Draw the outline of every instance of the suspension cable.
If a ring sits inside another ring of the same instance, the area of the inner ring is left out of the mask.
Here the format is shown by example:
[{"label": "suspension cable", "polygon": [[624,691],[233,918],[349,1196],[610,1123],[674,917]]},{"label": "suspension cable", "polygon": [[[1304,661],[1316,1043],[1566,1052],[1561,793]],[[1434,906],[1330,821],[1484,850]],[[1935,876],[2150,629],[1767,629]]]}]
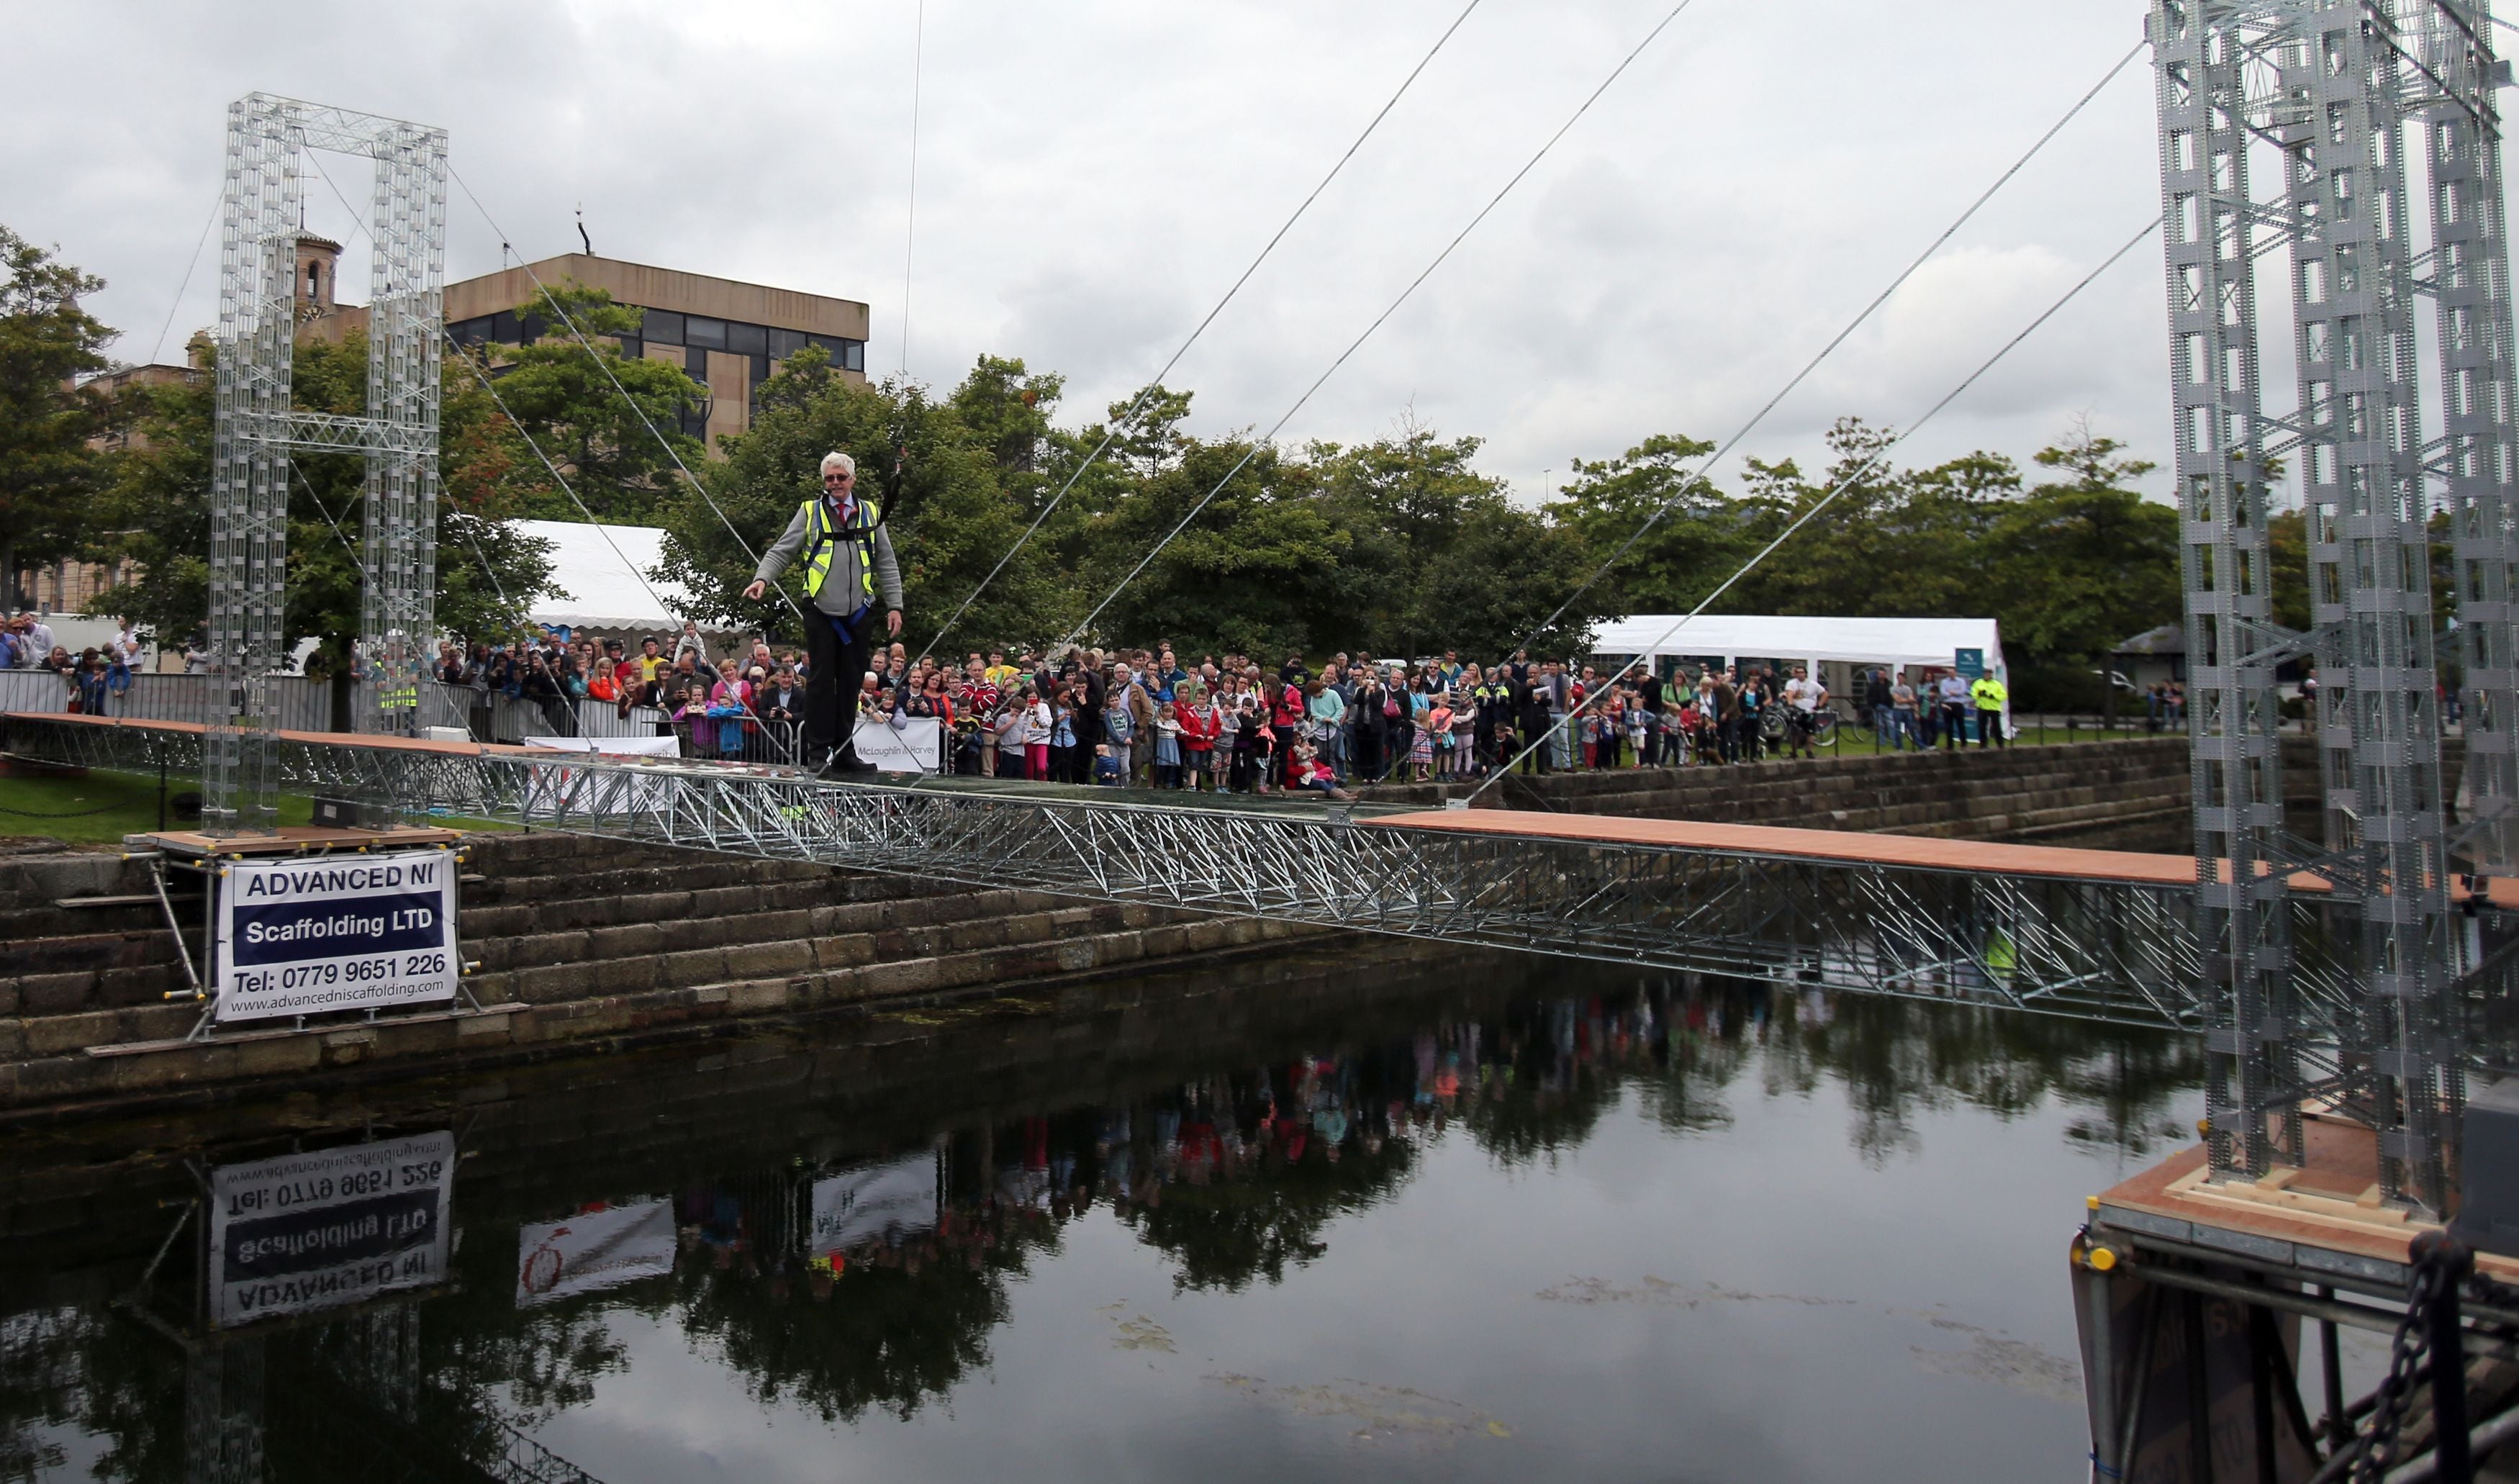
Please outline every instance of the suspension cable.
[{"label": "suspension cable", "polygon": [[[2159,226],[2162,218],[2155,216],[1902,431],[1890,439],[1701,600],[1695,608],[1675,621],[1646,648],[1608,677],[1608,682],[1584,703],[1588,708],[1638,664],[1650,658],[1685,627],[1855,484],[1880,464],[1894,451],[1976,383],[1982,376],[2143,240]],[[1461,803],[1464,807],[1473,803],[1505,776],[1511,768],[1550,742],[1545,734],[1503,763]]]},{"label": "suspension cable", "polygon": [[1576,601],[1596,586],[1685,498],[1862,326],[1866,323],[2076,117],[2149,43],[2143,40],[2128,51],[2073,105],[1810,360],[1647,516],[1634,531],[1544,620],[1530,630],[1513,649],[1525,649],[1556,624]]},{"label": "suspension cable", "polygon": [[210,213],[199,235],[180,284],[150,358],[151,364],[155,364],[177,314],[209,235],[220,219],[224,205],[224,191],[214,199]]},{"label": "suspension cable", "polygon": [[902,333],[899,375],[906,383],[907,351],[909,341],[911,295],[921,94],[923,86],[923,0],[919,0],[916,11],[913,50],[913,87],[907,206],[905,241],[904,292],[902,312]]},{"label": "suspension cable", "polygon": [[1696,0],[1679,0],[1618,63],[1586,98],[1433,259],[1296,400],[1267,431],[1253,441],[1233,466],[1060,642],[1062,646],[1079,638],[1135,578],[1166,548],[1375,332],[1387,322],[1552,150],[1636,60]]},{"label": "suspension cable", "polygon": [[1443,31],[1323,177],[1305,196],[1135,398],[1106,428],[1104,435],[1012,545],[923,648],[918,658],[925,659],[1060,505],[1082,477],[1147,405],[1157,389],[1320,196],[1340,174],[1480,2],[1470,0]]},{"label": "suspension cable", "polygon": [[[463,535],[476,561],[498,593],[502,607],[521,617],[523,613],[507,591],[501,579],[478,543],[477,539],[467,525],[458,523],[458,530]],[[310,166],[351,217],[353,225],[352,240],[363,235],[369,235],[367,224],[336,184],[310,153],[306,157]],[[364,569],[365,559],[361,552],[353,547],[338,523],[334,520],[312,485],[291,459],[290,464],[291,472],[296,474],[301,486],[315,502],[317,507],[357,563]],[[510,422],[514,421],[512,415],[508,415]],[[463,516],[467,521],[473,517]],[[447,343],[454,345],[450,337]],[[502,413],[507,412],[503,404]]]},{"label": "suspension cable", "polygon": [[[705,488],[704,484],[682,459],[673,446],[656,427],[645,412],[627,391],[608,363],[575,320],[552,293],[528,261],[518,252],[518,265],[535,286],[545,302],[585,351],[604,377],[700,498],[716,515],[741,551],[758,566],[762,558]],[[492,230],[501,236],[504,250],[510,240],[462,176],[450,167],[449,174]],[[811,617],[774,578],[770,580],[771,586],[803,622],[811,623]]]},{"label": "suspension cable", "polygon": [[608,530],[592,512],[560,472],[558,467],[508,407],[496,389],[494,379],[451,337],[440,333],[509,423],[550,473],[554,482],[613,553],[638,580],[661,612],[675,611],[656,590],[637,564],[630,560],[608,534]]}]

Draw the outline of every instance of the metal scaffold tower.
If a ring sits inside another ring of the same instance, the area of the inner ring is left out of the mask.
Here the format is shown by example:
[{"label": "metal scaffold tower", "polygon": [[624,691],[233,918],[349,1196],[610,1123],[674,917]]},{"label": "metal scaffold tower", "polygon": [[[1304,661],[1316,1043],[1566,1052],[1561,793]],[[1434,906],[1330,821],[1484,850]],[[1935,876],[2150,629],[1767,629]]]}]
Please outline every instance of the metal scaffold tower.
[{"label": "metal scaffold tower", "polygon": [[[447,138],[440,129],[257,94],[230,105],[227,135],[211,493],[210,656],[228,684],[224,715],[211,726],[202,772],[205,823],[214,832],[268,830],[275,822],[279,776],[274,757],[273,677],[283,663],[288,463],[293,449],[365,456],[364,595],[358,669],[361,730],[407,730],[416,712],[417,679],[434,636],[435,539]],[[300,413],[291,404],[297,252],[304,189],[304,153],[314,148],[374,159],[369,371],[365,416]]]},{"label": "metal scaffold tower", "polygon": [[[2217,994],[2208,1028],[2210,1147],[2215,1175],[2255,1179],[2300,1157],[2304,1099],[2365,1120],[2378,1131],[2385,1195],[2435,1211],[2444,1208],[2463,1084],[2467,950],[2453,932],[2452,845],[2488,872],[2512,863],[2513,701],[2510,327],[2488,19],[2481,5],[2420,0],[2418,33],[2400,25],[2400,0],[2156,0],[2150,20],[2157,82],[2195,779],[2198,937]],[[2471,824],[2454,840],[2445,822],[2430,541],[2435,477],[2453,526]],[[2314,717],[2325,818],[2322,846],[2284,831],[2276,666],[2313,655],[2320,664]],[[2274,625],[2268,521],[2276,454],[2288,449],[2302,486],[2312,631],[2295,634]],[[2288,246],[2297,412],[2285,418],[2264,411],[2255,263]],[[2436,299],[2447,432],[2436,444],[2423,438],[2414,300],[2426,290]],[[2329,938],[2351,971],[2341,1001],[2307,1014],[2290,937],[2306,930]],[[2332,901],[2311,925],[2278,908],[2289,873],[2306,868],[2335,884]],[[2415,250],[2409,126],[2425,134],[2431,246]],[[2252,191],[2252,155],[2280,181],[2280,194],[2261,201]]]}]

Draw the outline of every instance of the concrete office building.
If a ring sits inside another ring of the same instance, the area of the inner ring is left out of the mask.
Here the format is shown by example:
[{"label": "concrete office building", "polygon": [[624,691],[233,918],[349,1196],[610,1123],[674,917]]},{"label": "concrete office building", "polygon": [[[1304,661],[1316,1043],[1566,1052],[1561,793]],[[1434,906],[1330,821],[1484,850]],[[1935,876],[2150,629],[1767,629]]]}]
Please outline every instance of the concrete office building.
[{"label": "concrete office building", "polygon": [[[709,401],[685,418],[685,430],[716,442],[749,427],[758,390],[783,359],[811,343],[823,347],[834,367],[851,380],[863,382],[870,311],[864,303],[578,253],[568,254],[451,284],[444,292],[447,332],[462,345],[523,344],[545,332],[545,327],[519,320],[515,307],[532,299],[536,279],[555,288],[567,283],[606,290],[615,301],[645,313],[641,334],[622,340],[627,354],[673,362],[709,389]],[[300,240],[298,282],[305,322],[300,333],[333,340],[367,324],[364,307],[338,305],[332,296],[337,244],[312,237]]]}]

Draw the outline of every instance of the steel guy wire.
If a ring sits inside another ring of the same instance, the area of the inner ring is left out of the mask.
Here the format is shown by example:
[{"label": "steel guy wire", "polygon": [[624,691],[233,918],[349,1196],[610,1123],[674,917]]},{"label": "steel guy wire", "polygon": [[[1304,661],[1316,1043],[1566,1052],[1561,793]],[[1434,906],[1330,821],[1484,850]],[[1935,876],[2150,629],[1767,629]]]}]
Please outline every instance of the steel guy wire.
[{"label": "steel guy wire", "polygon": [[[495,569],[478,544],[477,539],[467,527],[459,525],[459,528],[477,562],[499,595],[502,605],[513,612],[523,613],[507,591]],[[310,151],[303,157],[316,176],[325,184],[344,209],[350,213],[353,223],[352,240],[363,235],[369,235],[366,222],[358,213],[338,187],[322,167]],[[329,511],[325,510],[321,498],[317,496],[311,484],[305,480],[303,474],[299,471],[298,476],[301,484],[315,501],[319,510],[324,513],[328,522],[333,525],[336,536],[340,536],[345,546],[349,545],[345,536],[341,531],[337,523],[332,521]],[[508,414],[505,405],[501,403],[501,411],[508,416],[511,423],[515,421],[512,414]],[[355,549],[352,553],[354,559],[364,560]],[[447,343],[451,346],[455,344],[449,336]],[[291,464],[292,472],[297,472],[292,459]],[[496,393],[492,393],[494,402],[498,401]],[[461,359],[461,347],[457,346],[458,353]],[[583,511],[585,508],[581,502],[578,507]],[[531,438],[527,436],[526,440],[531,446]],[[574,502],[575,498],[572,492],[571,498]],[[610,538],[605,537],[607,546]],[[522,429],[520,424],[519,432],[522,436]],[[641,577],[642,587],[645,580]],[[616,546],[616,555],[620,554]],[[591,514],[588,520],[593,521]],[[624,563],[628,564],[625,556]],[[470,365],[467,359],[466,366]]]},{"label": "steel guy wire", "polygon": [[[1613,684],[1655,652],[1855,484],[1882,462],[1888,455],[1933,419],[2012,351],[2159,227],[2162,217],[2155,216],[1902,431],[1896,434],[1701,599],[1696,607],[1673,623],[1639,655],[1609,676],[1608,684]],[[1464,801],[1464,807],[1495,785],[1513,765],[1524,761],[1551,740],[1544,736],[1506,761]]]},{"label": "steel guy wire", "polygon": [[[516,261],[552,312],[567,328],[616,392],[704,502],[720,520],[740,550],[753,560],[757,570],[761,557],[666,439],[620,381],[607,361],[546,285],[520,252]],[[462,176],[449,167],[449,174],[485,221],[502,239],[503,252],[510,240]],[[804,623],[813,621],[810,614],[789,595],[782,584],[773,578],[770,585]]]},{"label": "steel guy wire", "polygon": [[614,543],[605,526],[597,519],[572,488],[555,463],[513,415],[496,389],[493,378],[441,328],[441,335],[477,381],[548,471],[563,493],[622,563],[638,580],[662,612],[676,611],[654,589],[643,572]]},{"label": "steel guy wire", "polygon": [[1059,506],[1078,482],[1144,408],[1156,390],[1327,188],[1335,180],[1481,1],[1470,0],[1328,171],[1278,229],[1127,409],[1114,418],[1101,439],[985,577],[935,634],[918,658],[927,657]]},{"label": "steel guy wire", "polygon": [[1861,327],[1865,324],[2102,91],[2149,44],[2146,39],[2129,50],[2022,154],[2006,170],[1741,427],[1654,509],[1628,538],[1545,619],[1512,648],[1525,649],[1560,619],[1579,597],[1593,589],[1673,507],[1695,488]]},{"label": "steel guy wire", "polygon": [[226,203],[223,191],[214,200],[210,213],[199,235],[160,332],[151,354],[150,364],[155,363],[181,304],[209,235],[220,219]]},{"label": "steel guy wire", "polygon": [[913,50],[913,86],[907,207],[905,240],[904,297],[902,314],[903,333],[900,355],[900,378],[906,381],[906,359],[909,340],[911,292],[921,93],[923,86],[923,0],[919,0],[916,11]]},{"label": "steel guy wire", "polygon": [[1223,476],[1060,643],[1070,643],[1083,634],[1118,595],[1195,518],[1373,334],[1392,317],[1572,128],[1634,62],[1696,0],[1680,0],[1621,60],[1557,129],[1433,259],[1297,399],[1267,431],[1252,442],[1240,459]]}]

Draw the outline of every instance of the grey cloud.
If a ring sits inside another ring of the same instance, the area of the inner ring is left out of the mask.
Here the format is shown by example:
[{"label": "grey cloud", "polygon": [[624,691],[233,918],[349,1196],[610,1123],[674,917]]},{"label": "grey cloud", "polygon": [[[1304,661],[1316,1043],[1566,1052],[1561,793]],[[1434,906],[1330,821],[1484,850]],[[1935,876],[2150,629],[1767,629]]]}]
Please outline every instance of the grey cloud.
[{"label": "grey cloud", "polygon": [[[1935,7],[1700,0],[1287,431],[1295,439],[1377,437],[1404,405],[1445,431],[1485,436],[1487,465],[1536,494],[1574,457],[1608,457],[1657,431],[1721,437],[1752,410],[2137,36],[2139,0],[1953,0]],[[0,187],[9,224],[113,281],[92,307],[125,331],[124,355],[147,355],[215,191],[224,103],[255,87],[446,124],[459,169],[528,255],[568,250],[581,199],[599,251],[868,300],[877,369],[897,359],[907,174],[911,7],[463,4],[391,10],[290,2],[258,7],[250,30],[215,10],[168,3],[39,10],[21,21]],[[1069,415],[1096,412],[1149,375],[1455,13],[1459,3],[1165,6],[1149,0],[1082,0],[1056,7],[928,5],[910,371],[949,384],[984,350],[1070,373]],[[1202,431],[1269,424],[1662,12],[1665,0],[1532,8],[1488,0],[1172,379],[1196,391]],[[1909,417],[2157,207],[2146,69],[2141,61],[1961,239],[1952,275],[1922,282],[1757,434],[1746,452],[1811,462],[1834,416]],[[1919,458],[1981,445],[2025,458],[2080,412],[2157,458],[2167,442],[2157,251],[2143,247],[1926,436]],[[450,274],[495,268],[500,240],[459,192],[450,206]],[[174,340],[212,313],[214,248],[176,312]],[[2034,266],[1983,293],[1968,265]]]}]

